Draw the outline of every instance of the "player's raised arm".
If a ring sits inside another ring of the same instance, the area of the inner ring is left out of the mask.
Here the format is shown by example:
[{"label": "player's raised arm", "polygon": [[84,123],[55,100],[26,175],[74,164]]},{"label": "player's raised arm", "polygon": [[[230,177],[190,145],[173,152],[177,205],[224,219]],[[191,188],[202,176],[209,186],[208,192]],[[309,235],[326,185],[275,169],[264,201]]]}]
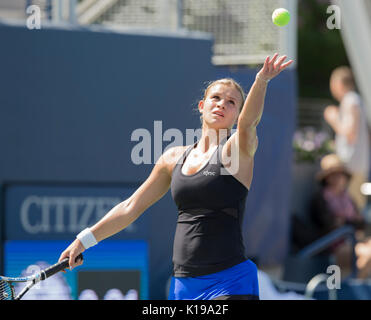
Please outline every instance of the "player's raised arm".
[{"label": "player's raised arm", "polygon": [[237,125],[237,129],[239,141],[239,151],[249,156],[253,156],[256,150],[257,145],[256,128],[260,121],[263,113],[265,96],[268,82],[276,76],[293,62],[293,60],[284,63],[287,57],[285,56],[278,57],[277,52],[272,58],[267,57],[261,70],[257,73],[256,78],[248,94],[241,112],[238,119]]}]

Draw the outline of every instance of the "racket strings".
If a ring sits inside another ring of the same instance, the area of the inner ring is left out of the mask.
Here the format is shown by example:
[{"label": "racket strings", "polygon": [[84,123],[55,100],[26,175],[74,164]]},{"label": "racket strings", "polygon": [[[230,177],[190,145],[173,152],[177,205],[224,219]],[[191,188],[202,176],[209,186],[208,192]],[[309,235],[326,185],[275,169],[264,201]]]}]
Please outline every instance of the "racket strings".
[{"label": "racket strings", "polygon": [[0,280],[0,300],[12,300],[15,298],[15,294],[13,286],[12,286],[7,282],[3,280]]}]

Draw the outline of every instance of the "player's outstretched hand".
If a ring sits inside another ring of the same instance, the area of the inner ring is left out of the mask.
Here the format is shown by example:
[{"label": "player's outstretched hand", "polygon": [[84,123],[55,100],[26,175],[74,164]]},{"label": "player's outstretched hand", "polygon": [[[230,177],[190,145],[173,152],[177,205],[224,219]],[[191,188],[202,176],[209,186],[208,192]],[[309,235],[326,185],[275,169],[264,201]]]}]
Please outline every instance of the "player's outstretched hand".
[{"label": "player's outstretched hand", "polygon": [[83,260],[78,259],[80,260],[75,261],[76,257],[81,253],[85,251],[85,249],[80,240],[76,239],[75,239],[65,251],[63,251],[59,259],[59,261],[61,261],[66,258],[69,258],[69,262],[70,270],[80,265],[82,265],[83,261]]},{"label": "player's outstretched hand", "polygon": [[278,53],[275,53],[273,57],[271,59],[268,55],[261,70],[258,72],[257,77],[267,82],[275,77],[286,68],[293,63],[293,60],[290,60],[284,63],[287,57],[286,55],[279,57],[278,58]]}]

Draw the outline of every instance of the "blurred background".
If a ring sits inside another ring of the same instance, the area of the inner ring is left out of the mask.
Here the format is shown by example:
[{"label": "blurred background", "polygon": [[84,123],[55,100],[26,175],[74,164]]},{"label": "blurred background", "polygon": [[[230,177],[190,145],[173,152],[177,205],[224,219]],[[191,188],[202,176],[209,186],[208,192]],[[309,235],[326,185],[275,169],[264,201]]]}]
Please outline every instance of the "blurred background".
[{"label": "blurred background", "polygon": [[[258,128],[259,143],[252,187],[249,193],[243,225],[244,238],[247,254],[259,267],[261,280],[261,298],[371,299],[371,284],[368,270],[371,259],[371,247],[356,251],[357,244],[367,245],[371,220],[367,183],[359,191],[366,199],[366,205],[359,210],[363,220],[362,237],[352,223],[344,223],[319,236],[310,214],[312,197],[319,187],[315,175],[321,171],[321,158],[335,152],[335,131],[324,119],[325,107],[338,103],[331,94],[329,82],[333,69],[344,65],[352,67],[358,92],[362,98],[364,111],[362,118],[368,125],[371,115],[371,64],[368,58],[371,51],[371,5],[369,0],[346,1],[310,0],[0,0],[0,37],[2,41],[0,53],[0,154],[0,274],[15,276],[28,272],[26,266],[52,264],[81,230],[92,225],[116,204],[129,197],[150,173],[156,160],[156,146],[163,150],[176,138],[165,133],[174,128],[183,133],[184,145],[188,129],[198,129],[200,125],[196,109],[207,81],[231,76],[248,91],[266,57],[275,53],[285,54],[296,62],[269,83],[263,117]],[[86,252],[84,265],[45,284],[49,289],[26,295],[30,299],[166,299],[171,271],[172,245],[177,216],[176,207],[169,193],[128,228]],[[132,161],[133,148],[141,141],[132,133],[139,129],[150,134],[151,160],[138,165]],[[327,267],[331,265],[340,265],[342,289],[329,290]],[[291,22],[282,28],[272,24],[272,12],[281,6],[291,12]],[[348,244],[345,264],[340,261],[334,244]],[[362,265],[362,278],[358,275]]]}]

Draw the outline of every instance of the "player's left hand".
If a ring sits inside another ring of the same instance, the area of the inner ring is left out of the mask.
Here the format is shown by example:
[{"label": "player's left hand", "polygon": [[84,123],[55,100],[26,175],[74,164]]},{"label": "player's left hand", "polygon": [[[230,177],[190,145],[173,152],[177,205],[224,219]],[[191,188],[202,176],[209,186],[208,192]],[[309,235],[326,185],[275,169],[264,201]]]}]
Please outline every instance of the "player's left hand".
[{"label": "player's left hand", "polygon": [[261,70],[258,72],[257,77],[267,82],[275,77],[286,68],[293,63],[293,60],[290,60],[284,63],[287,57],[286,55],[279,57],[278,58],[278,53],[275,53],[273,57],[271,59],[268,55]]}]

